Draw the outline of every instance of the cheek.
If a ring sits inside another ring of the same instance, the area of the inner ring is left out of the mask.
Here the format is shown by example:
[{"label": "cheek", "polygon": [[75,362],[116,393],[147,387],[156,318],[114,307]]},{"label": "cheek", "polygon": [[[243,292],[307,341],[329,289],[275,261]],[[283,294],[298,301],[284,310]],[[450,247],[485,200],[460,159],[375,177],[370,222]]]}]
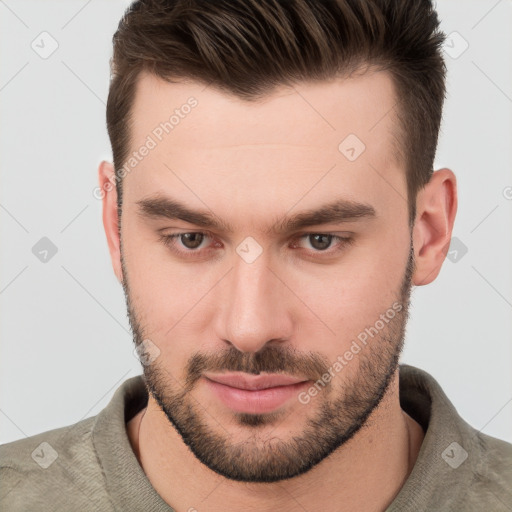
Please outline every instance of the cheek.
[{"label": "cheek", "polygon": [[179,267],[170,263],[170,259],[165,257],[165,247],[161,247],[155,242],[156,238],[150,238],[146,235],[139,235],[126,229],[123,235],[123,258],[128,281],[131,304],[139,322],[144,331],[144,335],[158,345],[163,355],[172,350],[173,361],[179,360],[181,349],[187,345],[186,336],[190,336],[190,327],[188,323],[191,316],[186,314],[199,302],[201,296],[204,292],[197,282],[191,281],[189,275],[185,276],[179,273]]},{"label": "cheek", "polygon": [[[324,333],[322,337],[322,351],[331,353],[334,357],[347,348],[359,333],[379,320],[380,316],[388,311],[396,301],[400,301],[400,291],[409,253],[409,239],[407,235],[397,234],[368,241],[347,254],[338,265],[317,267],[313,273],[310,268],[287,278],[298,284],[293,290],[304,304],[297,319],[305,335],[305,339],[318,340],[320,332]],[[318,343],[314,349],[318,350]]]}]

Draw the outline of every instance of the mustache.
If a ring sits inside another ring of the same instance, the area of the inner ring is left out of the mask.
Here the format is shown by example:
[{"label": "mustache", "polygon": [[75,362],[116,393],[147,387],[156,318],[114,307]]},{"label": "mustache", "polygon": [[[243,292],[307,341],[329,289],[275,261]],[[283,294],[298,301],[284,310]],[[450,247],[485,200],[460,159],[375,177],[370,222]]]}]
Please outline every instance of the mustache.
[{"label": "mustache", "polygon": [[232,346],[222,352],[209,355],[198,353],[193,354],[186,365],[186,388],[190,390],[205,372],[215,372],[220,373],[228,371],[245,373],[257,375],[263,372],[286,374],[315,381],[321,378],[327,371],[330,365],[326,357],[320,354],[311,352],[303,354],[289,347],[266,345],[259,351],[254,353],[242,352]]}]

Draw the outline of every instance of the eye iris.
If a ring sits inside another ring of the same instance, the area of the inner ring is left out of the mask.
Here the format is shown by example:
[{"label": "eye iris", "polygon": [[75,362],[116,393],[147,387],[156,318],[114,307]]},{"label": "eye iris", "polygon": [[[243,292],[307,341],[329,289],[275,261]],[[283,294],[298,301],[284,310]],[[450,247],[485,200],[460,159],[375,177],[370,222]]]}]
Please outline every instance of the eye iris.
[{"label": "eye iris", "polygon": [[320,250],[324,250],[328,248],[329,247],[332,240],[332,235],[320,234],[316,234],[312,235],[308,235],[312,246],[316,249]]},{"label": "eye iris", "polygon": [[202,242],[204,238],[204,235],[200,233],[185,233],[181,235],[181,240],[184,246],[190,249],[194,249],[198,247]]}]

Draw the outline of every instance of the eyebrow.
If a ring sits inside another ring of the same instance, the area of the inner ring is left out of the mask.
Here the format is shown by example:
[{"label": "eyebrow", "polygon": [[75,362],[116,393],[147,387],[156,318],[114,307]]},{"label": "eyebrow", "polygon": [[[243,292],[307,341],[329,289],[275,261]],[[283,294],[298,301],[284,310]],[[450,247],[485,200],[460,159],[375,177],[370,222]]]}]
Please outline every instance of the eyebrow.
[{"label": "eyebrow", "polygon": [[[281,234],[299,230],[311,226],[326,224],[338,224],[368,218],[376,218],[376,212],[372,205],[344,199],[338,199],[317,208],[303,211],[292,216],[285,216],[273,223],[271,227],[265,232],[269,234]],[[229,233],[234,232],[233,226],[219,218],[210,210],[194,210],[170,197],[157,196],[140,200],[135,203],[139,206],[138,214],[146,218],[158,219],[181,220],[201,227],[205,229],[214,229]]]}]

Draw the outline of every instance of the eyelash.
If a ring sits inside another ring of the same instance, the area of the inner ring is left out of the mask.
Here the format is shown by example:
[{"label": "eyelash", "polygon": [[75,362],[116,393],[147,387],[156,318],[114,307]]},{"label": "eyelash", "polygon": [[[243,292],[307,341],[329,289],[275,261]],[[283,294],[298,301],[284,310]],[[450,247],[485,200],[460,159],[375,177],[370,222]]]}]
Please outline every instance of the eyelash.
[{"label": "eyelash", "polygon": [[[314,235],[319,235],[332,236],[331,241],[338,240],[338,247],[332,250],[331,247],[324,250],[315,250],[303,249],[313,255],[331,255],[343,251],[347,246],[351,245],[355,240],[351,237],[343,237],[331,233],[317,232],[309,232],[307,233],[303,233],[295,237],[294,239],[299,241],[304,238]],[[175,253],[181,256],[188,257],[192,257],[200,253],[202,249],[197,250],[189,249],[177,249],[174,242],[181,236],[187,234],[198,234],[206,237],[213,238],[208,232],[193,231],[191,232],[185,232],[160,235],[159,240],[167,247]]]}]

